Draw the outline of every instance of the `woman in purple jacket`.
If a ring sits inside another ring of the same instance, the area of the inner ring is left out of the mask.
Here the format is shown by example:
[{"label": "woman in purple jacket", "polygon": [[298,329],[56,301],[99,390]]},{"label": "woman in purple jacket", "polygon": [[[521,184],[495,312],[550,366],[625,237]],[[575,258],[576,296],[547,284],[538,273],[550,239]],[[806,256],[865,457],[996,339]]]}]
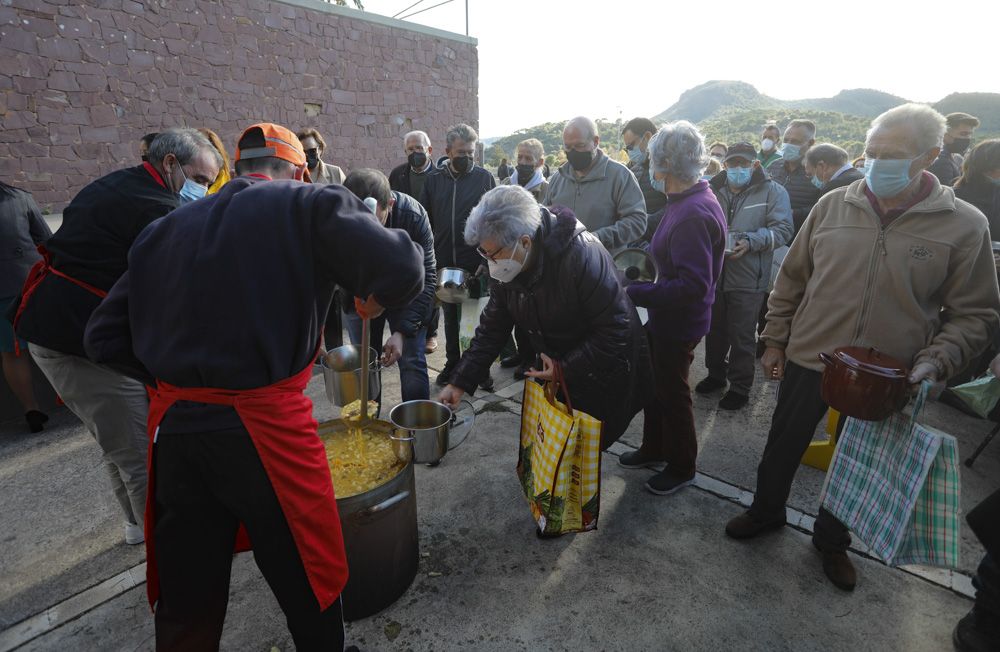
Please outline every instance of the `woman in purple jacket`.
[{"label": "woman in purple jacket", "polygon": [[620,456],[619,463],[626,468],[643,468],[666,463],[666,469],[650,478],[645,487],[659,496],[669,494],[693,482],[696,468],[697,444],[688,375],[694,348],[709,329],[716,284],[721,272],[726,239],[726,221],[722,210],[707,182],[699,179],[708,161],[702,136],[690,122],[680,121],[663,126],[649,143],[650,171],[654,187],[668,196],[665,213],[652,238],[650,250],[659,272],[656,283],[634,283],[626,289],[635,304],[648,310],[649,320],[646,326],[652,351],[655,381],[655,396],[645,408],[643,442],[639,450]]}]

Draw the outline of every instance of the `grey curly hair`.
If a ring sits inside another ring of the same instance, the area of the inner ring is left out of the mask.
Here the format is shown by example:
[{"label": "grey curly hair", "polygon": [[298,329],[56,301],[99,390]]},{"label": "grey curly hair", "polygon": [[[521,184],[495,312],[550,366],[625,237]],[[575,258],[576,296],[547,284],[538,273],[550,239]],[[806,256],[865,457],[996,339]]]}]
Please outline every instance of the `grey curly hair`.
[{"label": "grey curly hair", "polygon": [[511,247],[522,235],[533,236],[541,223],[540,207],[534,197],[519,185],[501,185],[485,193],[478,204],[473,208],[467,221],[464,232],[465,242],[471,246],[475,246],[486,240],[492,240],[500,247]]},{"label": "grey curly hair", "polygon": [[648,146],[650,165],[655,172],[667,173],[681,181],[690,182],[696,181],[701,175],[708,163],[708,158],[703,137],[696,127],[688,121],[681,120],[663,125],[652,138]]}]

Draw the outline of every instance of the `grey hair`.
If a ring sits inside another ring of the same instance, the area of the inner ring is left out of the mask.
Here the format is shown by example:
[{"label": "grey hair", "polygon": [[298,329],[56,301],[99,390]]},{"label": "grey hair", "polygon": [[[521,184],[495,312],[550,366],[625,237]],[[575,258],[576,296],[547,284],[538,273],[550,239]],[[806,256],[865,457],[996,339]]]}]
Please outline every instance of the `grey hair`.
[{"label": "grey hair", "polygon": [[477,142],[479,138],[477,132],[470,126],[463,123],[459,123],[449,128],[446,134],[446,144],[449,149],[457,139],[470,144]]},{"label": "grey hair", "polygon": [[805,156],[805,161],[808,165],[813,167],[822,162],[832,166],[842,166],[849,161],[849,155],[847,151],[831,143],[823,143],[814,146],[809,149]]},{"label": "grey hair", "polygon": [[220,154],[205,135],[193,128],[180,127],[167,129],[159,133],[149,146],[147,154],[150,161],[160,163],[167,154],[173,153],[181,165],[187,165],[203,150],[209,151],[213,156],[218,167],[223,167],[223,160]]},{"label": "grey hair", "polygon": [[542,161],[544,157],[544,146],[537,138],[529,138],[518,143],[515,150],[515,156],[517,149],[523,148],[529,151],[535,159],[537,161]]},{"label": "grey hair", "polygon": [[681,181],[694,182],[700,177],[708,162],[703,136],[693,124],[687,121],[682,120],[666,124],[660,128],[650,141],[648,148],[651,169],[655,172],[666,173]]},{"label": "grey hair", "polygon": [[418,130],[414,130],[409,132],[404,135],[403,139],[404,149],[408,140],[415,137],[420,138],[421,144],[425,147],[430,147],[431,143],[430,139],[427,133],[423,131]]},{"label": "grey hair", "polygon": [[946,129],[946,120],[944,116],[926,104],[908,103],[893,108],[883,113],[874,119],[866,136],[866,143],[877,128],[889,128],[903,125],[907,127],[914,133],[917,150],[916,154],[922,154],[936,147],[941,147]]},{"label": "grey hair", "polygon": [[599,131],[596,123],[590,118],[583,116],[577,116],[567,122],[564,131],[571,127],[575,127],[581,130],[586,140],[590,140],[595,137],[599,137]]},{"label": "grey hair", "polygon": [[479,202],[472,210],[467,220],[464,232],[465,242],[471,246],[475,246],[488,239],[503,247],[512,246],[522,235],[533,236],[541,224],[540,206],[531,194],[518,185],[501,185],[485,193]]},{"label": "grey hair", "polygon": [[817,130],[814,121],[803,119],[792,119],[786,127],[786,133],[789,129],[799,127],[805,130],[810,140],[814,138]]}]

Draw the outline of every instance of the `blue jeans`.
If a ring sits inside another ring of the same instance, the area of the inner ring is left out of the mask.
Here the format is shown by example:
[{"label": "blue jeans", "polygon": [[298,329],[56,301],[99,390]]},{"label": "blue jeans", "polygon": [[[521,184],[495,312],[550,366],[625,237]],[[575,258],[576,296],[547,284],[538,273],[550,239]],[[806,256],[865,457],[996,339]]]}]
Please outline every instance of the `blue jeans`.
[{"label": "blue jeans", "polygon": [[[422,328],[412,337],[404,337],[402,355],[397,364],[399,368],[401,385],[402,401],[422,399],[429,399],[429,381],[425,354],[426,330]],[[352,345],[359,346],[361,341],[362,320],[357,313],[344,313],[344,319]],[[381,353],[383,343],[383,333],[386,320],[384,315],[370,321],[370,346]],[[381,396],[375,397],[381,404]]]}]

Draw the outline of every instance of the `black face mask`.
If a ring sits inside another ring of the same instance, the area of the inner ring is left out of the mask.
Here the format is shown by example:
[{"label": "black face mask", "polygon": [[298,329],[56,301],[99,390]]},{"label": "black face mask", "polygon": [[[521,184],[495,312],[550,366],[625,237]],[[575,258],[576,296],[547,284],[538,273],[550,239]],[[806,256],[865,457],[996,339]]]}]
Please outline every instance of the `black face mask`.
[{"label": "black face mask", "polygon": [[474,163],[472,157],[466,156],[458,156],[452,159],[451,164],[456,173],[463,174],[468,173],[473,167]]},{"label": "black face mask", "polygon": [[148,155],[144,155],[141,155],[141,160],[144,162],[148,162],[149,158]]},{"label": "black face mask", "polygon": [[409,164],[413,169],[418,170],[423,169],[427,161],[427,157],[426,153],[414,151],[410,153],[407,158]]},{"label": "black face mask", "polygon": [[318,164],[319,160],[319,156],[317,152],[311,151],[306,153],[306,157],[307,167],[311,169],[315,168]]},{"label": "black face mask", "polygon": [[946,146],[947,152],[955,154],[962,154],[968,149],[971,143],[971,138],[955,138],[952,143]]},{"label": "black face mask", "polygon": [[524,186],[532,179],[535,173],[535,166],[530,164],[518,164],[516,167],[518,185]]},{"label": "black face mask", "polygon": [[576,150],[568,150],[566,153],[567,159],[575,171],[582,171],[588,168],[592,163],[594,156],[594,152],[590,151],[581,152]]}]

